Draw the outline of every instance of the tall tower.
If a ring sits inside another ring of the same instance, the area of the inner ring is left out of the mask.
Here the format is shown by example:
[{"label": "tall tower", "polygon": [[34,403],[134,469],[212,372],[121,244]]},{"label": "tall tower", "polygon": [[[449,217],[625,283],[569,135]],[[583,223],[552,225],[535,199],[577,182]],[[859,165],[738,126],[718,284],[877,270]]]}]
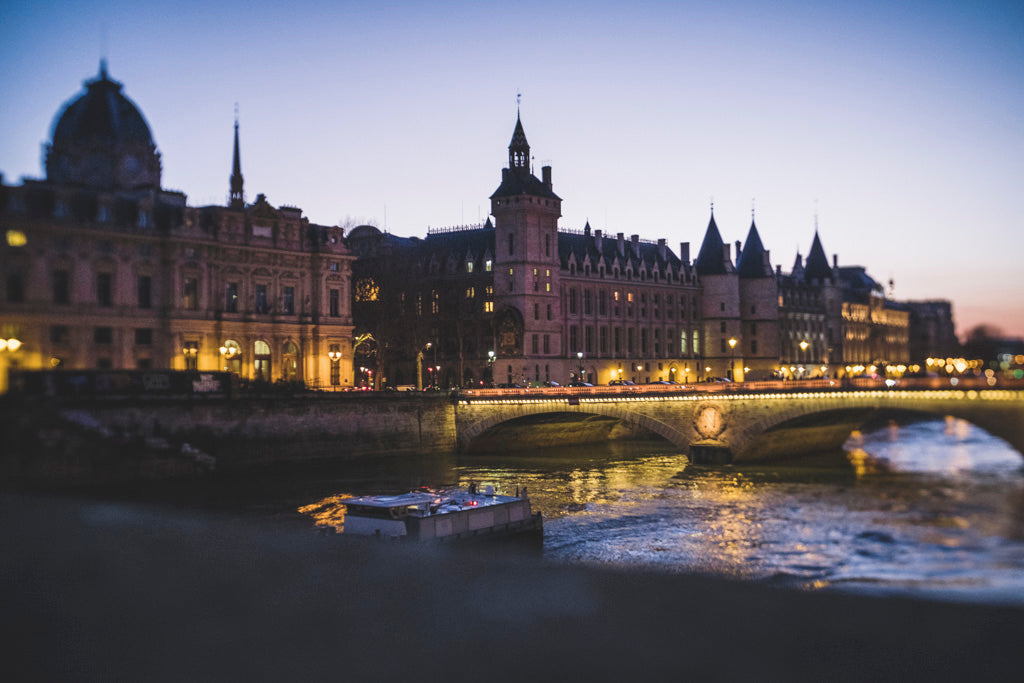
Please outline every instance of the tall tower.
[{"label": "tall tower", "polygon": [[742,349],[739,345],[741,328],[740,323],[740,303],[739,278],[733,265],[730,246],[724,242],[715,221],[712,208],[710,221],[697,258],[694,263],[702,289],[703,347],[699,349],[702,360],[701,374],[705,377],[723,376],[732,379],[742,379]]},{"label": "tall tower", "polygon": [[739,286],[741,329],[737,347],[742,351],[738,355],[744,362],[743,376],[744,380],[765,380],[773,377],[779,362],[779,322],[778,283],[771,265],[769,251],[764,248],[752,214],[751,225],[741,253],[737,259],[736,268],[739,278]]},{"label": "tall tower", "polygon": [[[558,220],[561,215],[561,200],[552,190],[551,166],[544,166],[541,180],[532,174],[530,164],[530,149],[521,120],[518,116],[509,148],[509,166],[502,170],[501,185],[491,196],[491,213],[495,219],[495,258],[494,295],[496,319],[495,349],[500,358],[521,357],[535,359],[543,367],[545,359],[554,359],[564,356],[565,348],[562,336],[559,277]],[[500,382],[502,368],[496,368],[496,374]],[[517,367],[512,373],[514,379],[520,374]]]},{"label": "tall tower", "polygon": [[230,178],[230,197],[229,206],[233,209],[240,209],[244,208],[244,183],[240,165],[239,124],[237,110],[236,108],[234,127],[234,141],[233,164],[232,174]]}]

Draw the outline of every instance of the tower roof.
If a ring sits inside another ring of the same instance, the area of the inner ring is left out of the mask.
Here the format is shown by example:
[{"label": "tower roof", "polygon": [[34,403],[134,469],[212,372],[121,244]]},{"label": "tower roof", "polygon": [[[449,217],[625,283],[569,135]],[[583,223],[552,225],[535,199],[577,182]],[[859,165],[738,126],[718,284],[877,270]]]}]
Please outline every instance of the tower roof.
[{"label": "tower roof", "polygon": [[815,279],[824,280],[833,278],[833,272],[829,264],[820,240],[819,234],[816,229],[810,252],[807,257],[805,265],[805,277],[809,279]]},{"label": "tower roof", "polygon": [[758,232],[755,223],[752,219],[751,225],[740,256],[735,269],[741,278],[766,278],[774,275],[768,258],[768,254],[763,245]]},{"label": "tower roof", "polygon": [[734,269],[730,259],[725,257],[725,247],[712,212],[707,230],[698,255],[694,263],[698,275],[715,275],[733,273]]},{"label": "tower roof", "polygon": [[101,61],[99,74],[96,78],[85,82],[86,92],[68,101],[62,108],[53,126],[52,143],[54,147],[88,144],[134,144],[154,146],[153,138],[148,124],[136,105],[122,93],[122,84],[109,78],[105,61]]},{"label": "tower roof", "polygon": [[498,189],[492,194],[490,198],[524,195],[560,200],[547,183],[542,181],[532,174],[530,166],[530,149],[520,117],[517,112],[517,120],[509,147],[509,163],[508,168],[502,170],[502,181]]},{"label": "tower roof", "polygon": [[526,138],[520,115],[517,112],[517,121],[509,147],[525,147],[528,151],[529,147],[529,144]]}]

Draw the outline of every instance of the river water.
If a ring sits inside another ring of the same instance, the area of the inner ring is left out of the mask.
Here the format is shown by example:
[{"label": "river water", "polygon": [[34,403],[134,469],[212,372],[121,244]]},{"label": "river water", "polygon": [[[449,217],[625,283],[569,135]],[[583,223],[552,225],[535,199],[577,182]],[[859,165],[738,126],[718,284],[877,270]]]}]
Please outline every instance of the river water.
[{"label": "river water", "polygon": [[616,442],[599,446],[577,446],[530,454],[385,459],[328,466],[311,473],[259,478],[233,488],[230,496],[217,495],[218,504],[233,513],[317,527],[330,534],[343,528],[344,507],[337,500],[347,495],[398,492],[420,486],[491,484],[502,494],[527,486],[533,506],[545,516],[544,556],[551,561],[670,572],[699,572],[807,588],[921,596],[950,600],[1024,605],[1024,457],[1000,440],[958,419],[889,426],[873,433],[853,435],[847,445],[850,466],[696,467],[665,442]]}]

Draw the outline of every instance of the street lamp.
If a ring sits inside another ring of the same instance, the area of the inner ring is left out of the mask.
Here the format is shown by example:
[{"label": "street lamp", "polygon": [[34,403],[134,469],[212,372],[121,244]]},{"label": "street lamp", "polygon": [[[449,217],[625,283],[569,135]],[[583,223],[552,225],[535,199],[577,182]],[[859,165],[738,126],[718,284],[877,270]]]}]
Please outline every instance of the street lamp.
[{"label": "street lamp", "polygon": [[[730,358],[728,376],[731,379],[736,379],[735,374],[736,376],[735,364],[734,360]],[[730,356],[731,356],[737,344],[737,339],[734,337],[730,337],[727,342],[730,349]]]},{"label": "street lamp", "polygon": [[[16,338],[13,337],[5,339],[0,339],[0,352],[8,352],[13,354],[22,346],[22,342]],[[6,391],[7,373],[0,370],[0,391]],[[12,368],[16,367],[12,359],[10,366]]]},{"label": "street lamp", "polygon": [[807,347],[808,348],[809,344],[806,340],[802,340],[799,344],[801,351],[806,351]]},{"label": "street lamp", "polygon": [[583,358],[583,353],[581,352],[577,352],[578,365],[579,369],[577,380],[583,383],[584,379]]},{"label": "street lamp", "polygon": [[424,355],[424,351],[432,347],[432,342],[428,342],[418,350],[416,356],[416,388],[421,391],[423,389],[422,380],[422,363]]}]

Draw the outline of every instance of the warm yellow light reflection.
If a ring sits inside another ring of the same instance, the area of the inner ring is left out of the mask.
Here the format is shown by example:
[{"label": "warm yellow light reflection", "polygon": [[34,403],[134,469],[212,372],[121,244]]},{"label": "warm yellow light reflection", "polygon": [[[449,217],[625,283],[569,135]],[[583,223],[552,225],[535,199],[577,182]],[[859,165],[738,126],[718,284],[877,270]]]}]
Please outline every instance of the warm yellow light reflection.
[{"label": "warm yellow light reflection", "polygon": [[346,506],[339,501],[349,497],[349,494],[337,494],[308,505],[298,508],[298,512],[309,516],[313,519],[316,526],[325,529],[332,529],[337,533],[343,532]]}]

